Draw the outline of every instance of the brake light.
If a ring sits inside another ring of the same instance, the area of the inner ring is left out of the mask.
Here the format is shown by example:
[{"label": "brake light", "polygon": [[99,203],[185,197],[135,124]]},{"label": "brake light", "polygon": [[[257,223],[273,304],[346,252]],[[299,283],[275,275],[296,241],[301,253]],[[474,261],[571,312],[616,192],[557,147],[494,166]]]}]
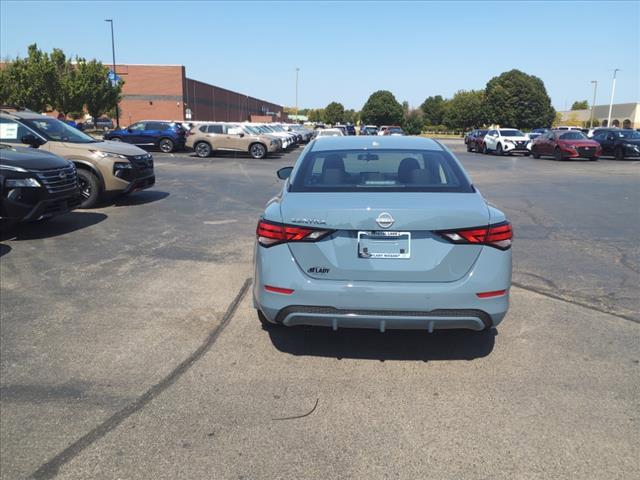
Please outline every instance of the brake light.
[{"label": "brake light", "polygon": [[506,293],[506,290],[500,290],[496,291],[486,292],[476,293],[476,294],[478,298],[489,298],[493,297],[502,296]]},{"label": "brake light", "polygon": [[281,224],[264,220],[259,220],[256,233],[259,244],[265,247],[273,246],[281,243],[298,242],[315,242],[333,233],[333,230],[320,229]]},{"label": "brake light", "polygon": [[513,235],[511,224],[506,221],[486,227],[478,227],[463,229],[443,231],[436,232],[441,236],[451,242],[457,244],[481,244],[504,250],[511,248]]},{"label": "brake light", "polygon": [[264,289],[269,292],[282,294],[286,295],[290,295],[294,293],[294,290],[292,289],[285,288],[272,286],[270,285],[266,285],[265,284]]}]

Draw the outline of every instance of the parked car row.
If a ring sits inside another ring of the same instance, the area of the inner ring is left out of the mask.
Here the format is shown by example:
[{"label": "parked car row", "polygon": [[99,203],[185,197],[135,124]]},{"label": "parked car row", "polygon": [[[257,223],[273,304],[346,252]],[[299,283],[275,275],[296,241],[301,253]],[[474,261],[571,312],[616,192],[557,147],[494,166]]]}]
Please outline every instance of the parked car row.
[{"label": "parked car row", "polygon": [[120,142],[98,140],[63,122],[51,117],[26,110],[2,109],[0,113],[0,144],[4,145],[0,151],[0,187],[2,191],[0,217],[4,220],[41,220],[77,207],[82,208],[93,208],[100,200],[120,196],[151,187],[155,184],[154,164],[152,155],[138,147]]},{"label": "parked car row", "polygon": [[246,152],[256,159],[264,158],[267,154],[287,149],[293,146],[310,141],[314,132],[296,124],[270,123],[204,122],[183,122],[147,120],[137,122],[125,128],[116,129],[105,134],[104,138],[108,140],[124,142],[140,146],[153,147],[165,153],[186,149],[193,150],[199,157],[207,157],[216,151],[239,151]]},{"label": "parked car row", "polygon": [[468,152],[493,153],[500,155],[515,153],[531,154],[536,158],[543,156],[552,156],[558,160],[573,158],[586,158],[590,160],[596,160],[603,155],[613,156],[619,160],[640,156],[640,132],[631,129],[609,128],[600,128],[589,130],[586,135],[584,129],[569,127],[560,127],[556,129],[535,129],[526,134],[516,129],[503,128],[493,129],[475,129],[466,134],[464,140]]},{"label": "parked car row", "polygon": [[309,142],[313,136],[313,132],[299,125],[272,123],[262,124],[256,123],[210,122],[200,122],[192,126],[187,135],[186,148],[194,151],[196,155],[203,158],[208,157],[215,151],[228,151],[245,152],[257,159],[265,158],[268,154],[275,153],[292,148],[300,144]]},{"label": "parked car row", "polygon": [[369,135],[380,136],[391,135],[400,136],[405,134],[403,130],[400,126],[390,126],[384,125],[379,127],[374,125],[362,125],[360,131],[360,135]]}]

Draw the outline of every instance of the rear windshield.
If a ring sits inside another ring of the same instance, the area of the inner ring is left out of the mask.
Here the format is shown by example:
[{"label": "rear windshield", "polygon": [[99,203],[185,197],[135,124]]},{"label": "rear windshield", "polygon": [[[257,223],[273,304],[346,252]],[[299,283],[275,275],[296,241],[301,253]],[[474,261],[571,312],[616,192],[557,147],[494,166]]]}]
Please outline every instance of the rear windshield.
[{"label": "rear windshield", "polygon": [[574,130],[575,131],[569,131],[566,133],[561,134],[559,138],[565,140],[583,140],[587,138],[582,132]]},{"label": "rear windshield", "polygon": [[309,152],[302,160],[302,164],[289,190],[293,192],[364,192],[370,191],[383,192],[454,192],[469,193],[474,191],[455,159],[447,151],[423,150],[377,150],[373,152],[365,150],[342,150],[334,151]]}]

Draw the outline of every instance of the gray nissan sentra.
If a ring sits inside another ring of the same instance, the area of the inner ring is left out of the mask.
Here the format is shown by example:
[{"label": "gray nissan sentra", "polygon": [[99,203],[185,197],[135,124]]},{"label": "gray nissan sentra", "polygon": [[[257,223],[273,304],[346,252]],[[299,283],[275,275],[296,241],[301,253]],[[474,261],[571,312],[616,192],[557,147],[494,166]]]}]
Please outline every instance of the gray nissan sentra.
[{"label": "gray nissan sentra", "polygon": [[268,203],[257,228],[253,298],[258,317],[265,327],[304,325],[326,326],[333,328],[418,329],[430,331],[453,328],[483,330],[499,325],[508,310],[512,263],[512,229],[503,212],[487,203],[451,152],[437,141],[419,137],[361,137],[325,137],[314,140],[302,152],[295,166],[280,169],[277,176],[285,181],[281,192]]}]

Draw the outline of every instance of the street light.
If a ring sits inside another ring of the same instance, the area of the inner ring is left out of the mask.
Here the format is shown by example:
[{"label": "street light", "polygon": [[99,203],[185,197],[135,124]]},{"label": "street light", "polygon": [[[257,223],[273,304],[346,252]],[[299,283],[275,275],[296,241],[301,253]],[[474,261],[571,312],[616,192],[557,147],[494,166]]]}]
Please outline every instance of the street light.
[{"label": "street light", "polygon": [[[116,73],[115,47],[114,39],[113,20],[111,19],[105,19],[105,23],[106,22],[110,23],[111,32],[112,52],[112,58],[113,64],[112,64],[114,79],[114,84],[117,78]],[[116,119],[116,125],[119,129],[119,108],[117,102],[115,107]]]},{"label": "street light", "polygon": [[613,79],[612,86],[610,103],[609,110],[608,114],[607,127],[611,127],[611,122],[612,108],[614,96],[616,81],[616,75],[618,71],[620,71],[621,70],[616,68],[613,72]]},{"label": "street light", "polygon": [[596,100],[597,82],[598,84],[597,80],[591,81],[591,83],[594,84],[593,102],[592,102],[590,119],[589,128],[591,129],[593,126],[594,108]]},{"label": "street light", "polygon": [[298,74],[300,69],[297,66],[296,68],[296,80],[295,99],[295,113],[297,118],[298,112]]}]

